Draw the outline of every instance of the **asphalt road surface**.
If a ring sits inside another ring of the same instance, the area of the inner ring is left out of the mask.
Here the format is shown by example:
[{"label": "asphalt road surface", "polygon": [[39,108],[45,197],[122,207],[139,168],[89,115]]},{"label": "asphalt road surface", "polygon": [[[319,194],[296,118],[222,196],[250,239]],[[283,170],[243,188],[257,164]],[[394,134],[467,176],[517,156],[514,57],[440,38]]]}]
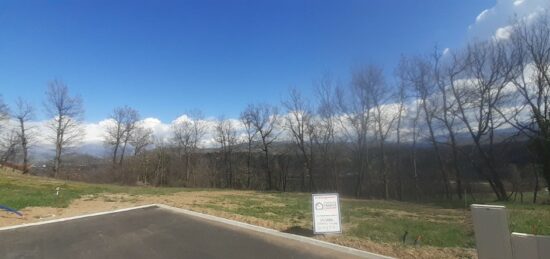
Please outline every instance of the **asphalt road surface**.
[{"label": "asphalt road surface", "polygon": [[0,258],[53,258],[57,259],[72,258],[98,258],[102,259],[113,258],[226,258],[354,258],[353,255],[314,245],[241,228],[188,215],[157,207],[147,208],[34,226],[0,231]]}]

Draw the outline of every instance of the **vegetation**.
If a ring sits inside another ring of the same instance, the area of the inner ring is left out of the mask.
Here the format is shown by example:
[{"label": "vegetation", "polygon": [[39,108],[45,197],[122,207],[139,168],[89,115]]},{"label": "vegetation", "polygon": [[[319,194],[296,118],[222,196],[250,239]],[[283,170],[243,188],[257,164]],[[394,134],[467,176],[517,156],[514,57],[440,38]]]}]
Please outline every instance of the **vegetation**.
[{"label": "vegetation", "polygon": [[[0,204],[16,209],[21,209],[34,206],[55,207],[66,207],[74,200],[80,198],[84,195],[102,193],[124,193],[132,195],[162,195],[183,191],[185,189],[167,188],[130,187],[102,184],[91,184],[68,181],[62,181],[45,178],[29,176],[20,176],[13,173],[13,170],[2,168],[0,171]],[[56,187],[60,188],[60,194],[56,196]]]},{"label": "vegetation", "polygon": [[[209,189],[134,187],[55,180],[47,178],[22,175],[3,169],[0,173],[0,204],[19,209],[33,206],[66,207],[74,200],[86,195],[112,193],[129,195],[134,198],[158,196],[160,201],[164,197],[177,194],[182,196],[209,193],[209,199],[193,203],[190,208],[215,213],[227,213],[238,216],[245,220],[261,220],[284,231],[304,235],[312,235],[311,195],[302,193],[220,191]],[[474,248],[474,240],[469,211],[464,208],[464,204],[443,202],[439,201],[420,203],[378,200],[363,200],[343,198],[341,207],[345,238],[368,240],[379,243],[400,244],[407,231],[406,245],[413,245],[416,241],[421,246]],[[506,205],[510,213],[510,231],[550,235],[550,206],[535,204],[524,204],[517,202],[496,202],[485,199],[483,202]],[[56,197],[56,187],[61,187],[60,195]]]}]

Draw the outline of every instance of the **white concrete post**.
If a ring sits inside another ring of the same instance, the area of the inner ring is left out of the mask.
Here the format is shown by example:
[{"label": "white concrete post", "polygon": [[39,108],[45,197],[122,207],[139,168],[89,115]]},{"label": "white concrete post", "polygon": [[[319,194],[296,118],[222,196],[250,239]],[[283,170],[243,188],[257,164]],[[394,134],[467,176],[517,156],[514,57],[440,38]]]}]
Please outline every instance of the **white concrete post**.
[{"label": "white concrete post", "polygon": [[471,209],[472,217],[474,228],[477,251],[479,259],[513,259],[509,228],[508,227],[507,213],[504,206],[471,204]]}]

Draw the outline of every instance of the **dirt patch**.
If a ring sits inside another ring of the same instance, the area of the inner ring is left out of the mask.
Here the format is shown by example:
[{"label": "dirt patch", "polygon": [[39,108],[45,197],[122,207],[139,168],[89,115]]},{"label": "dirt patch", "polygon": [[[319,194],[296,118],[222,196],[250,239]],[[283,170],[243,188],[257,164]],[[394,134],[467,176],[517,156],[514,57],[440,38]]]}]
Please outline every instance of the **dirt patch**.
[{"label": "dirt patch", "polygon": [[118,209],[131,207],[145,204],[142,202],[107,202],[99,198],[92,199],[87,198],[76,200],[71,203],[69,207],[65,208],[37,207],[29,207],[21,210],[22,216],[18,216],[12,213],[0,212],[0,227],[5,226],[15,225],[36,222],[81,215]]}]

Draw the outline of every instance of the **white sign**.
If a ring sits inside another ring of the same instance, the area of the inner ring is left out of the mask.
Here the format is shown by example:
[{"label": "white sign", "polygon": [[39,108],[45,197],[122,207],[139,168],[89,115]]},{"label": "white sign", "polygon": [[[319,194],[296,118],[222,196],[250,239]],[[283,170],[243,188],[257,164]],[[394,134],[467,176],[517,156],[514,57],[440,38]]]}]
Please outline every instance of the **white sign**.
[{"label": "white sign", "polygon": [[331,233],[341,233],[340,210],[338,193],[334,194],[312,194],[313,217],[314,234]]}]

